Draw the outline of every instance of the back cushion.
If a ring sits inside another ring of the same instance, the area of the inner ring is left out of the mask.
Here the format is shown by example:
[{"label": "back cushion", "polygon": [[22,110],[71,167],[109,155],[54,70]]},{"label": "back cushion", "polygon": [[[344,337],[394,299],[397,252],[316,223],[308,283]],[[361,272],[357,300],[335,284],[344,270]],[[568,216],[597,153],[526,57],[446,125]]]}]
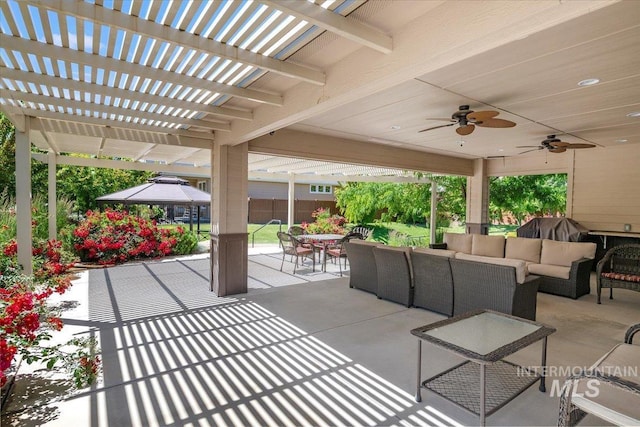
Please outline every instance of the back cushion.
[{"label": "back cushion", "polygon": [[493,236],[478,234],[472,234],[472,255],[484,256],[502,258],[504,257],[505,239],[503,236]]},{"label": "back cushion", "polygon": [[530,238],[506,238],[505,258],[518,259],[533,263],[540,263],[541,250],[542,246],[542,239]]},{"label": "back cushion", "polygon": [[490,264],[509,266],[514,267],[516,272],[516,282],[520,284],[524,283],[527,273],[525,262],[521,260],[510,259],[491,257],[487,257],[474,255],[470,255],[461,253],[456,253],[455,258],[465,260],[478,262],[482,262]]},{"label": "back cushion", "polygon": [[434,249],[421,247],[417,247],[412,250],[417,253],[423,253],[437,256],[441,256],[451,258],[453,258],[456,252],[452,250]]},{"label": "back cushion", "polygon": [[542,243],[542,247],[540,263],[545,264],[563,266],[571,266],[572,262],[584,258],[588,258],[593,259],[595,256],[596,244],[589,242],[562,242],[546,239],[544,239]]},{"label": "back cushion", "polygon": [[462,252],[467,254],[471,254],[472,246],[472,240],[473,236],[471,234],[451,233],[444,233],[444,241],[447,245],[447,250],[450,250],[458,252]]}]

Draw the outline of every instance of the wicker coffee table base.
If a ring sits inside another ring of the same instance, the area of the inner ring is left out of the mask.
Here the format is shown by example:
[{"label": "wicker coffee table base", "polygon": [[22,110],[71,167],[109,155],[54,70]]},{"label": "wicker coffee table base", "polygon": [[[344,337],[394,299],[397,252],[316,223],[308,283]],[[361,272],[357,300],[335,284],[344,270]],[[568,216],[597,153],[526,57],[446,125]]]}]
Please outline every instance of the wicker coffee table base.
[{"label": "wicker coffee table base", "polygon": [[[430,390],[476,415],[480,415],[481,386],[480,381],[480,365],[471,361],[467,361],[422,382],[422,387]],[[541,378],[539,375],[507,361],[499,361],[486,366],[485,399],[485,417],[490,415],[512,400]]]}]

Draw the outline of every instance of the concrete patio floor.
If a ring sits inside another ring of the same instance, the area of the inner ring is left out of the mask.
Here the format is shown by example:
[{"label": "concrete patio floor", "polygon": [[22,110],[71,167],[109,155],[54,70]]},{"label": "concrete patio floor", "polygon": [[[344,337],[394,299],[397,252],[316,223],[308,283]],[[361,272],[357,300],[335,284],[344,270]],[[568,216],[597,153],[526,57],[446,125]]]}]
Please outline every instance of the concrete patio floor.
[{"label": "concrete patio floor", "polygon": [[[348,276],[339,277],[336,265],[328,264],[327,272],[312,272],[309,263],[292,276],[293,263],[286,261],[280,273],[281,253],[263,248],[251,252],[249,259],[249,293],[221,299],[208,292],[209,261],[207,255],[124,265],[107,269],[83,272],[65,298],[68,309],[64,315],[66,333],[92,333],[100,338],[104,368],[102,380],[92,388],[73,392],[59,375],[27,371],[19,377],[2,418],[2,425],[93,426],[164,426],[401,425],[478,425],[477,417],[424,389],[422,403],[414,402],[417,342],[409,330],[445,318],[438,314],[377,299],[374,295],[348,288]],[[576,300],[538,293],[538,321],[557,328],[557,332],[549,337],[548,365],[562,370],[588,366],[621,340],[628,325],[640,322],[640,293],[615,289],[614,300],[604,299],[602,305],[596,305],[594,282],[591,294]],[[555,425],[558,411],[558,393],[563,378],[550,376],[545,394],[533,386],[488,418],[487,425]],[[437,374],[462,361],[450,353],[427,344],[423,346],[423,378]],[[540,365],[541,343],[537,343],[507,358],[526,367]],[[602,420],[588,416],[581,425],[602,425]]]}]

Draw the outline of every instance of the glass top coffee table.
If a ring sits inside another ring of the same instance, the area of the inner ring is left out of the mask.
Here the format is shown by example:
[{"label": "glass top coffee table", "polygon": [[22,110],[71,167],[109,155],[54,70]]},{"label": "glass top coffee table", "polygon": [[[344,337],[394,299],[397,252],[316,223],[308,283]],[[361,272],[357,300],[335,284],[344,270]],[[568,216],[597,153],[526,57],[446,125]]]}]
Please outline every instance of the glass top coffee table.
[{"label": "glass top coffee table", "polygon": [[[489,310],[476,310],[414,329],[410,332],[418,338],[417,390],[415,400],[420,403],[422,386],[453,402],[479,416],[481,425],[485,425],[485,418],[499,409],[534,383],[540,378],[540,391],[546,392],[544,375],[546,362],[547,337],[556,330],[542,324]],[[446,371],[426,380],[422,381],[421,377],[422,341],[426,341],[448,350],[466,359],[466,361]],[[540,373],[530,371],[501,359],[540,340],[543,340],[542,359]]]}]

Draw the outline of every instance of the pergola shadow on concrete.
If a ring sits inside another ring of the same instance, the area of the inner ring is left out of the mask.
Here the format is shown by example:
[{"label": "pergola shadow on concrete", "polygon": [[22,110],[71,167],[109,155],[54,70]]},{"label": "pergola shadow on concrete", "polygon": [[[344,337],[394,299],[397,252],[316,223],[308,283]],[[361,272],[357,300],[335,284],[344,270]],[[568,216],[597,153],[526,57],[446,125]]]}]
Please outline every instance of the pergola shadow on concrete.
[{"label": "pergola shadow on concrete", "polygon": [[[168,426],[312,425],[319,426],[388,425],[412,426],[475,425],[478,417],[426,390],[421,403],[415,403],[417,345],[411,329],[443,319],[442,315],[377,299],[375,295],[348,287],[348,278],[303,269],[297,276],[279,270],[278,254],[249,254],[250,286],[246,294],[223,298],[207,292],[209,260],[204,256],[135,263],[98,270],[84,271],[59,302],[70,310],[64,312],[65,329],[69,334],[89,333],[99,338],[104,362],[102,380],[89,390],[71,391],[63,378],[25,371],[3,416],[2,425],[35,423],[46,426],[76,425],[97,426],[125,425]],[[537,321],[556,326],[557,332],[549,337],[547,394],[532,386],[487,419],[491,425],[556,425],[560,388],[568,373],[591,364],[615,344],[622,342],[629,320],[636,318],[640,293],[620,289],[615,300],[596,306],[595,292],[577,300],[539,293]],[[425,343],[422,370],[425,377],[441,373],[462,361],[440,348]],[[527,367],[536,367],[540,361],[540,345],[530,346],[509,357],[509,361]],[[583,422],[588,425],[598,425],[600,421],[592,417]]]}]

